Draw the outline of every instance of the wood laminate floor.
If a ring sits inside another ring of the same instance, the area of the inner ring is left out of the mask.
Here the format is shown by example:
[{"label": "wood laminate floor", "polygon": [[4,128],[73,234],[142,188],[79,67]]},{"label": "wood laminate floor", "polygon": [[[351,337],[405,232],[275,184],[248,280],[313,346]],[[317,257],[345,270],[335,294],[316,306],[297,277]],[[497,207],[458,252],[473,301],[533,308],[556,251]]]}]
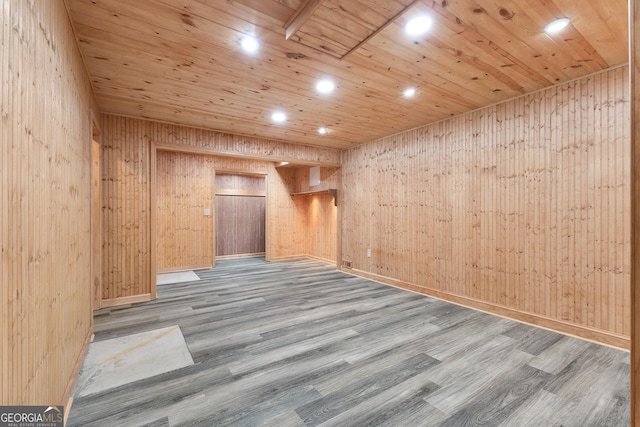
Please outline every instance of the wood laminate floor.
[{"label": "wood laminate floor", "polygon": [[216,269],[196,271],[201,281],[158,286],[159,300],[126,308],[101,310],[95,317],[95,340],[102,340],[175,325],[179,325],[195,364],[74,400],[68,426],[385,426],[629,426],[629,353],[565,336],[351,276],[323,264],[307,260],[268,263],[259,258],[218,262]]}]

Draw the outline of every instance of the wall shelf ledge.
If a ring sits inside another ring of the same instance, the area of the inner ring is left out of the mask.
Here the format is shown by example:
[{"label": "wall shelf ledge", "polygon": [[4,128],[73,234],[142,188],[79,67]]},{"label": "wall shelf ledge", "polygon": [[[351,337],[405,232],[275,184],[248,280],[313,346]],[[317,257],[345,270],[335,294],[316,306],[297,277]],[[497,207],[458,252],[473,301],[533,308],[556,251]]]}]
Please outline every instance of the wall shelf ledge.
[{"label": "wall shelf ledge", "polygon": [[337,206],[337,189],[326,189],[324,190],[320,190],[310,191],[291,193],[291,196],[304,196],[308,195],[325,194],[330,194],[334,199],[334,205]]}]

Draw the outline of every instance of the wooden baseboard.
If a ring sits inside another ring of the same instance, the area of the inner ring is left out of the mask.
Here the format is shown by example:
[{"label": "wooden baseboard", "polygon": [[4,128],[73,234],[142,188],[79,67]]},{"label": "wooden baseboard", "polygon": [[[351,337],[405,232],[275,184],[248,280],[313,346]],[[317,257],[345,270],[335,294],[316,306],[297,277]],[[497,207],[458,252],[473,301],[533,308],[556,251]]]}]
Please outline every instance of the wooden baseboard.
[{"label": "wooden baseboard", "polygon": [[334,260],[328,259],[307,254],[298,254],[298,255],[275,257],[271,258],[271,261],[284,261],[291,260],[310,259],[331,265],[336,267],[336,261]]},{"label": "wooden baseboard", "polygon": [[218,256],[216,257],[216,261],[220,260],[237,259],[243,258],[260,257],[265,257],[265,253],[263,252],[261,253],[255,253],[241,254],[222,256]]},{"label": "wooden baseboard", "polygon": [[110,307],[125,305],[136,303],[145,302],[151,301],[151,294],[143,294],[139,295],[109,299],[104,299],[101,304],[101,308],[105,308]]},{"label": "wooden baseboard", "polygon": [[202,269],[208,269],[213,268],[213,265],[209,264],[210,265],[202,265],[190,266],[182,267],[170,268],[158,269],[156,273],[158,274],[169,273],[181,272],[186,271],[190,271]]},{"label": "wooden baseboard", "polygon": [[271,261],[281,261],[294,260],[298,260],[306,258],[306,256],[304,255],[291,255],[293,256],[289,256],[273,257],[272,256]]},{"label": "wooden baseboard", "polygon": [[336,266],[336,260],[329,259],[316,256],[307,254],[305,255],[303,255],[303,257],[311,259],[317,261],[334,266]]},{"label": "wooden baseboard", "polygon": [[470,298],[456,295],[402,281],[356,269],[340,268],[344,273],[368,279],[377,282],[449,302],[484,312],[556,332],[589,341],[627,351],[630,349],[630,337],[619,335],[604,331],[549,318]]},{"label": "wooden baseboard", "polygon": [[64,425],[66,426],[68,418],[73,402],[73,395],[80,369],[81,369],[89,348],[89,344],[93,341],[94,335],[92,328],[85,339],[80,353],[74,364],[72,371],[72,375],[67,384],[64,393],[62,401],[64,406]]}]

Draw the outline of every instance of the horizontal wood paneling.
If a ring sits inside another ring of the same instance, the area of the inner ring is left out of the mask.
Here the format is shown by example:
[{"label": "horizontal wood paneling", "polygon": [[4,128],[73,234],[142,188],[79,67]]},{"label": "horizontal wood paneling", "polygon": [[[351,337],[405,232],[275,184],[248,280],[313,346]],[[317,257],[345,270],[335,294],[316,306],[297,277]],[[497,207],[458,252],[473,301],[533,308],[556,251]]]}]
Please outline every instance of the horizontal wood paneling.
[{"label": "horizontal wood paneling", "polygon": [[[316,0],[300,3],[306,12],[296,16],[292,2],[280,0],[188,0],[115,0],[103,1],[67,0],[96,91],[105,112],[293,142],[331,147],[346,148],[492,104],[628,62],[627,2],[623,0],[559,0],[547,1],[441,0],[437,1],[391,0]],[[432,30],[420,36],[408,36],[403,27],[410,18],[423,12],[433,18]],[[239,49],[239,40],[249,32],[260,39],[260,50],[249,56]],[[571,24],[560,34],[548,35],[542,29],[555,18],[571,17]],[[321,77],[334,78],[337,88],[330,96],[319,95],[313,88]],[[284,125],[273,125],[270,116],[274,108],[283,108],[289,117]],[[418,89],[413,99],[402,98],[402,89],[410,85]],[[321,136],[315,129],[325,125],[330,133]]]},{"label": "horizontal wood paneling", "polygon": [[189,148],[207,150],[209,154],[256,160],[276,162],[287,162],[299,164],[323,164],[335,166],[340,165],[340,151],[336,149],[314,147],[261,138],[223,133],[204,129],[181,126],[151,121],[144,121],[146,124],[145,135],[153,142]]},{"label": "horizontal wood paneling", "polygon": [[[213,200],[214,176],[214,158],[210,156],[162,151],[158,151],[156,155],[157,166],[156,171],[156,243],[157,269],[161,271],[214,266],[212,237],[214,212]],[[209,209],[210,215],[204,216],[204,209]]]},{"label": "horizontal wood paneling", "polygon": [[34,1],[9,0],[0,5],[0,172],[0,194],[0,405],[58,405],[67,403],[92,330],[91,213],[91,109],[96,109],[88,77],[79,54],[64,4],[58,1]]},{"label": "horizontal wood paneling", "polygon": [[[305,234],[301,217],[290,194],[296,176],[281,176],[276,170],[273,162],[267,160],[273,154],[273,161],[280,161],[284,158],[307,159],[302,161],[321,161],[326,158],[338,162],[337,151],[275,143],[265,140],[241,137],[196,129],[110,115],[102,115],[104,232],[103,273],[103,299],[109,300],[151,294],[151,225],[150,152],[152,142],[159,147],[158,153],[173,149],[178,152],[166,153],[167,159],[183,156],[185,171],[204,177],[208,172],[197,168],[220,170],[229,173],[260,174],[267,176],[267,214],[266,257],[272,259],[300,256],[305,253]],[[208,153],[213,154],[208,161],[200,159]],[[179,154],[180,150],[190,151],[191,155]],[[218,153],[232,153],[234,156],[222,156]],[[209,244],[203,240],[203,248]]]},{"label": "horizontal wood paneling", "polygon": [[353,268],[408,284],[421,292],[460,297],[483,304],[552,320],[627,339],[630,331],[629,278],[629,202],[629,106],[628,67],[619,68],[376,141],[343,153],[342,258],[353,262]]}]

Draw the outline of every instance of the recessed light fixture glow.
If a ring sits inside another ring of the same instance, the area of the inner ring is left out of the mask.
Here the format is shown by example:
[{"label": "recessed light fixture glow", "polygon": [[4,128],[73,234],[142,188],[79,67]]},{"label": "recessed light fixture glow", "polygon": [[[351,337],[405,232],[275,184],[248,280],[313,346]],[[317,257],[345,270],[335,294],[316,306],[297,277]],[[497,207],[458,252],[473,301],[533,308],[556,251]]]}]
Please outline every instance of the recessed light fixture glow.
[{"label": "recessed light fixture glow", "polygon": [[241,41],[241,46],[243,50],[247,53],[252,54],[258,51],[259,45],[258,40],[253,37],[249,36],[245,36]]},{"label": "recessed light fixture glow", "polygon": [[325,127],[320,127],[319,129],[318,127],[318,132],[320,135],[324,135],[328,133],[328,129]]},{"label": "recessed light fixture glow", "polygon": [[319,93],[326,94],[330,93],[335,89],[335,85],[333,81],[327,79],[323,79],[323,80],[318,81],[316,85],[316,89]]},{"label": "recessed light fixture glow", "polygon": [[286,121],[287,117],[285,113],[279,111],[275,111],[271,116],[272,120],[277,123],[282,123]]},{"label": "recessed light fixture glow", "polygon": [[414,36],[418,36],[423,34],[427,32],[431,27],[433,22],[432,18],[426,15],[422,15],[414,18],[407,22],[405,26],[405,32],[409,35]]},{"label": "recessed light fixture glow", "polygon": [[410,98],[414,96],[416,92],[416,89],[411,87],[407,88],[403,91],[403,96],[407,98]]},{"label": "recessed light fixture glow", "polygon": [[545,26],[544,31],[548,34],[554,34],[559,32],[566,28],[570,22],[571,21],[567,18],[562,18],[554,21]]}]

